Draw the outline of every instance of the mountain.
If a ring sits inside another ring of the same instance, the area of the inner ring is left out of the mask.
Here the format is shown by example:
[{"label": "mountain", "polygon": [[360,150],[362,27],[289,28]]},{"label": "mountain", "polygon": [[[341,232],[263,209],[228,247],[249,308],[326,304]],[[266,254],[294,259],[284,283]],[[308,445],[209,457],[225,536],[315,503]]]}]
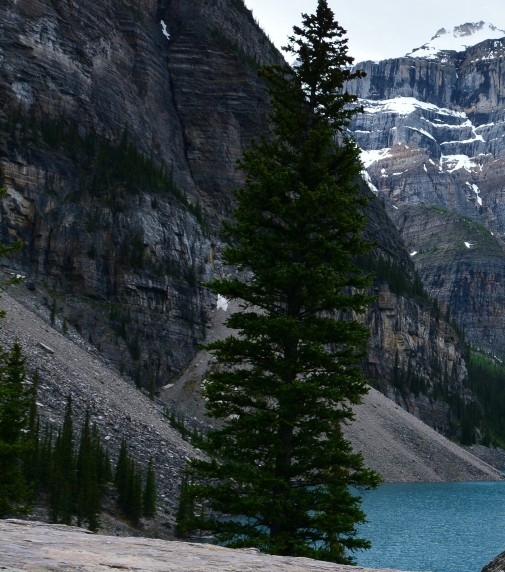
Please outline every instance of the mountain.
[{"label": "mountain", "polygon": [[505,287],[503,271],[505,224],[505,202],[502,195],[505,182],[505,149],[503,133],[505,116],[505,91],[503,84],[505,69],[505,33],[491,25],[480,22],[456,27],[451,33],[442,28],[427,44],[405,56],[380,62],[364,62],[357,65],[367,72],[367,78],[348,87],[360,96],[365,112],[356,117],[351,127],[363,152],[362,156],[370,186],[386,206],[386,210],[400,232],[427,292],[437,300],[443,313],[453,319],[464,332],[469,342],[503,360],[505,356]]},{"label": "mountain", "polygon": [[481,21],[476,23],[468,23],[450,28],[442,28],[432,37],[430,41],[415,49],[408,53],[406,57],[414,57],[444,59],[446,52],[461,52],[470,47],[485,41],[494,39],[499,40],[505,36],[505,31],[500,29],[489,23]]},{"label": "mountain", "polygon": [[[3,271],[24,276],[17,292],[19,301],[45,320],[49,332],[79,340],[89,354],[111,366],[131,391],[134,386],[165,399],[171,410],[186,419],[199,415],[198,380],[191,377],[198,365],[200,344],[214,336],[217,301],[203,285],[209,278],[231,271],[221,264],[219,226],[233,211],[232,189],[243,182],[235,160],[267,127],[269,109],[265,87],[256,73],[259,65],[282,60],[241,0],[139,0],[84,2],[57,0],[4,0],[0,5],[0,184],[7,194],[0,204],[0,242],[20,240],[24,247],[15,259],[2,262]],[[465,343],[451,320],[457,320],[469,336],[472,330],[498,352],[502,335],[502,283],[499,271],[502,250],[499,183],[503,170],[501,129],[503,96],[499,71],[503,59],[474,60],[501,40],[488,40],[461,52],[451,52],[451,63],[409,57],[364,65],[369,75],[356,88],[368,108],[352,127],[370,162],[364,193],[378,189],[371,203],[367,234],[378,245],[363,265],[376,275],[373,288],[376,299],[365,319],[371,331],[369,358],[363,367],[370,382],[410,412],[448,436],[460,438],[466,422],[473,432],[480,421],[470,416],[477,399],[469,384]],[[102,411],[100,429],[111,443],[128,424],[128,411],[113,435],[107,420],[115,416],[107,384],[84,384],[82,371],[66,371],[65,359],[75,359],[67,347],[60,358],[41,367],[41,409],[55,426],[61,422],[63,392],[79,395],[81,413],[90,399]],[[139,419],[132,439],[138,458],[146,455],[141,439],[153,424]],[[45,351],[43,339],[23,346],[35,363]],[[477,284],[468,279],[482,250],[487,260]],[[434,234],[451,227],[444,247],[433,237],[428,249],[427,224]],[[457,247],[467,258],[444,256],[458,231]],[[166,450],[177,457],[176,480],[184,449],[175,454],[171,444]],[[150,443],[167,441],[164,431],[150,436]],[[150,410],[141,391],[142,400],[127,407]],[[442,310],[445,295],[450,301],[450,317]],[[395,108],[398,98],[405,104],[403,112]],[[12,303],[7,313],[22,312]],[[5,344],[16,334],[6,331]],[[168,488],[176,495],[179,481]],[[172,511],[175,497],[166,503]],[[428,212],[426,225],[420,215]]]}]

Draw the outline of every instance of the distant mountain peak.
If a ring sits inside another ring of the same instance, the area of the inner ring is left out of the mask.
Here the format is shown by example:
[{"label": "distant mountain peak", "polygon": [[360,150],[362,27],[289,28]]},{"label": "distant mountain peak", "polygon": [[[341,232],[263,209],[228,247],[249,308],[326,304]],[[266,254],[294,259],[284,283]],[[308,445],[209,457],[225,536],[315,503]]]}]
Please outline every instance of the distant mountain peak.
[{"label": "distant mountain peak", "polygon": [[442,52],[451,51],[459,52],[486,40],[493,39],[500,39],[505,37],[505,31],[487,22],[482,21],[473,23],[467,23],[450,28],[440,28],[430,41],[408,53],[407,56],[424,58],[439,57]]}]

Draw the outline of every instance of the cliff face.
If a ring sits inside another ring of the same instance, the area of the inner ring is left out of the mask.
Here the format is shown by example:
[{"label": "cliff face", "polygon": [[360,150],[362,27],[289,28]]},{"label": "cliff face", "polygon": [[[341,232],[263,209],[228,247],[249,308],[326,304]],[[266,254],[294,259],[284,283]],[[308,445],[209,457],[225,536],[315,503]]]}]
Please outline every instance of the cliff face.
[{"label": "cliff face", "polygon": [[241,181],[234,164],[246,144],[265,127],[266,97],[252,64],[272,62],[279,56],[239,1],[169,1],[83,2],[39,0],[7,0],[0,5],[0,101],[0,184],[8,193],[1,206],[0,238],[6,241],[21,239],[24,247],[16,266],[36,288],[44,282],[54,296],[57,322],[73,324],[109,358],[144,384],[159,383],[185,365],[204,336],[208,310],[213,302],[199,283],[210,276],[214,259],[212,234],[220,218],[230,210],[230,190]]},{"label": "cliff face", "polygon": [[[0,184],[8,193],[0,205],[0,241],[22,240],[24,249],[8,269],[25,274],[27,287],[42,293],[53,324],[62,331],[73,326],[122,372],[150,391],[174,380],[196,354],[199,343],[208,337],[210,313],[215,303],[201,283],[220,271],[218,227],[232,208],[231,190],[242,182],[235,163],[252,139],[266,130],[268,109],[266,93],[256,74],[257,65],[281,61],[280,57],[240,0],[133,0],[84,3],[71,0],[6,0],[0,7]],[[366,369],[373,382],[429,423],[448,431],[451,419],[450,408],[439,399],[440,387],[460,394],[466,371],[459,342],[428,301],[413,298],[414,266],[401,237],[378,200],[371,206],[370,236],[381,244],[374,260],[389,270],[375,281],[377,301],[367,319],[372,331],[370,359]],[[397,115],[372,112],[362,117],[362,137],[379,137],[377,126],[392,140],[401,131],[418,138],[421,131],[405,127]],[[368,76],[360,90],[396,90],[398,71],[404,69],[402,62],[387,62]],[[466,138],[473,132],[464,119],[454,114],[453,126],[443,113],[445,128],[434,114],[432,124],[448,138],[456,124]],[[426,65],[421,63],[413,84],[416,91],[438,89]],[[471,188],[459,201],[472,215],[477,195]],[[401,274],[401,288],[390,285],[388,271]],[[384,389],[393,378],[398,380],[396,390]],[[399,378],[408,380],[406,391],[401,392]],[[481,127],[492,134],[494,126]],[[448,78],[439,69],[435,76]],[[394,186],[391,197],[401,192]]]},{"label": "cliff face", "polygon": [[473,401],[474,397],[465,387],[467,371],[461,339],[440,310],[427,295],[420,282],[420,275],[405,247],[402,236],[393,223],[381,201],[374,199],[369,210],[368,238],[377,245],[373,253],[373,261],[369,263],[375,274],[373,293],[376,297],[365,320],[370,332],[369,350],[365,373],[372,385],[427,424],[447,435],[458,436],[454,425],[457,415],[450,403],[456,395],[465,403]]},{"label": "cliff face", "polygon": [[461,51],[444,51],[428,57],[406,57],[378,62],[367,62],[357,65],[369,74],[363,81],[354,83],[349,88],[359,94],[365,110],[352,124],[372,188],[385,203],[388,212],[400,231],[428,293],[439,301],[442,308],[454,318],[472,343],[501,357],[505,356],[504,307],[505,286],[502,282],[505,224],[503,193],[505,182],[505,146],[503,136],[505,113],[505,39],[490,39]]}]

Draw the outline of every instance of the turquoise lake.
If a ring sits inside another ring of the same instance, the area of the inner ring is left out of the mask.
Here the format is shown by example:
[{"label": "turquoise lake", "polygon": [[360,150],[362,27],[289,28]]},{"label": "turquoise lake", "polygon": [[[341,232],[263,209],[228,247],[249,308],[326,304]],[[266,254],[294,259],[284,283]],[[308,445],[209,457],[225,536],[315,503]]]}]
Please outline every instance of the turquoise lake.
[{"label": "turquoise lake", "polygon": [[353,553],[359,566],[391,568],[402,570],[442,572],[478,572],[497,555],[505,550],[505,482],[465,482],[461,483],[413,483],[384,484],[376,490],[364,494],[362,507],[367,515],[368,523],[360,527],[360,536],[373,542],[371,550]]}]

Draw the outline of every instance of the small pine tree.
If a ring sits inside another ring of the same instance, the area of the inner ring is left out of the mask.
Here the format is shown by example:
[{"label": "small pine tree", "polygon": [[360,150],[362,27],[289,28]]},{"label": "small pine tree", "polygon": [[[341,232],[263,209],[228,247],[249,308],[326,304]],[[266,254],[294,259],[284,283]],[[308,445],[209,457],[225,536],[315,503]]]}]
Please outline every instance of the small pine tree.
[{"label": "small pine tree", "polygon": [[100,488],[97,463],[100,452],[96,450],[92,435],[90,424],[90,413],[87,409],[82,427],[76,465],[76,505],[75,509],[78,523],[80,526],[82,519],[88,520],[88,527],[92,530],[98,529],[99,523],[99,515],[101,510],[100,493]]},{"label": "small pine tree", "polygon": [[156,514],[156,481],[152,458],[151,458],[148,465],[145,485],[143,493],[143,515],[147,518],[154,518]]},{"label": "small pine tree", "polygon": [[73,434],[72,403],[71,396],[68,396],[66,409],[63,424],[56,438],[55,445],[53,450],[50,498],[51,517],[53,522],[61,522],[65,524],[71,524],[74,507],[75,477],[75,456]]},{"label": "small pine tree", "polygon": [[114,484],[118,493],[118,503],[121,508],[126,502],[125,498],[126,494],[129,463],[128,450],[125,437],[123,437],[121,444],[114,477]]},{"label": "small pine tree", "polygon": [[128,456],[124,487],[121,492],[118,488],[119,495],[120,507],[124,514],[135,523],[139,522],[142,515],[142,475],[140,467],[132,458]]},{"label": "small pine tree", "polygon": [[192,494],[191,479],[188,471],[185,472],[182,478],[180,491],[178,508],[176,516],[175,535],[177,538],[188,539],[194,528],[195,505],[194,498]]},{"label": "small pine tree", "polygon": [[107,453],[101,443],[99,431],[97,426],[94,422],[92,430],[92,436],[93,448],[96,459],[98,480],[102,488],[102,489],[113,480],[113,474],[110,459]]},{"label": "small pine tree", "polygon": [[57,308],[56,304],[56,300],[57,299],[53,298],[50,311],[50,321],[52,326],[56,325],[55,324],[56,318],[56,312]]},{"label": "small pine tree", "polygon": [[0,347],[0,516],[25,512],[31,499],[31,475],[33,467],[27,464],[34,462],[34,443],[36,428],[34,417],[35,399],[35,389],[33,384],[29,385],[25,384],[26,378],[25,361],[20,343],[16,341],[8,352]]}]

